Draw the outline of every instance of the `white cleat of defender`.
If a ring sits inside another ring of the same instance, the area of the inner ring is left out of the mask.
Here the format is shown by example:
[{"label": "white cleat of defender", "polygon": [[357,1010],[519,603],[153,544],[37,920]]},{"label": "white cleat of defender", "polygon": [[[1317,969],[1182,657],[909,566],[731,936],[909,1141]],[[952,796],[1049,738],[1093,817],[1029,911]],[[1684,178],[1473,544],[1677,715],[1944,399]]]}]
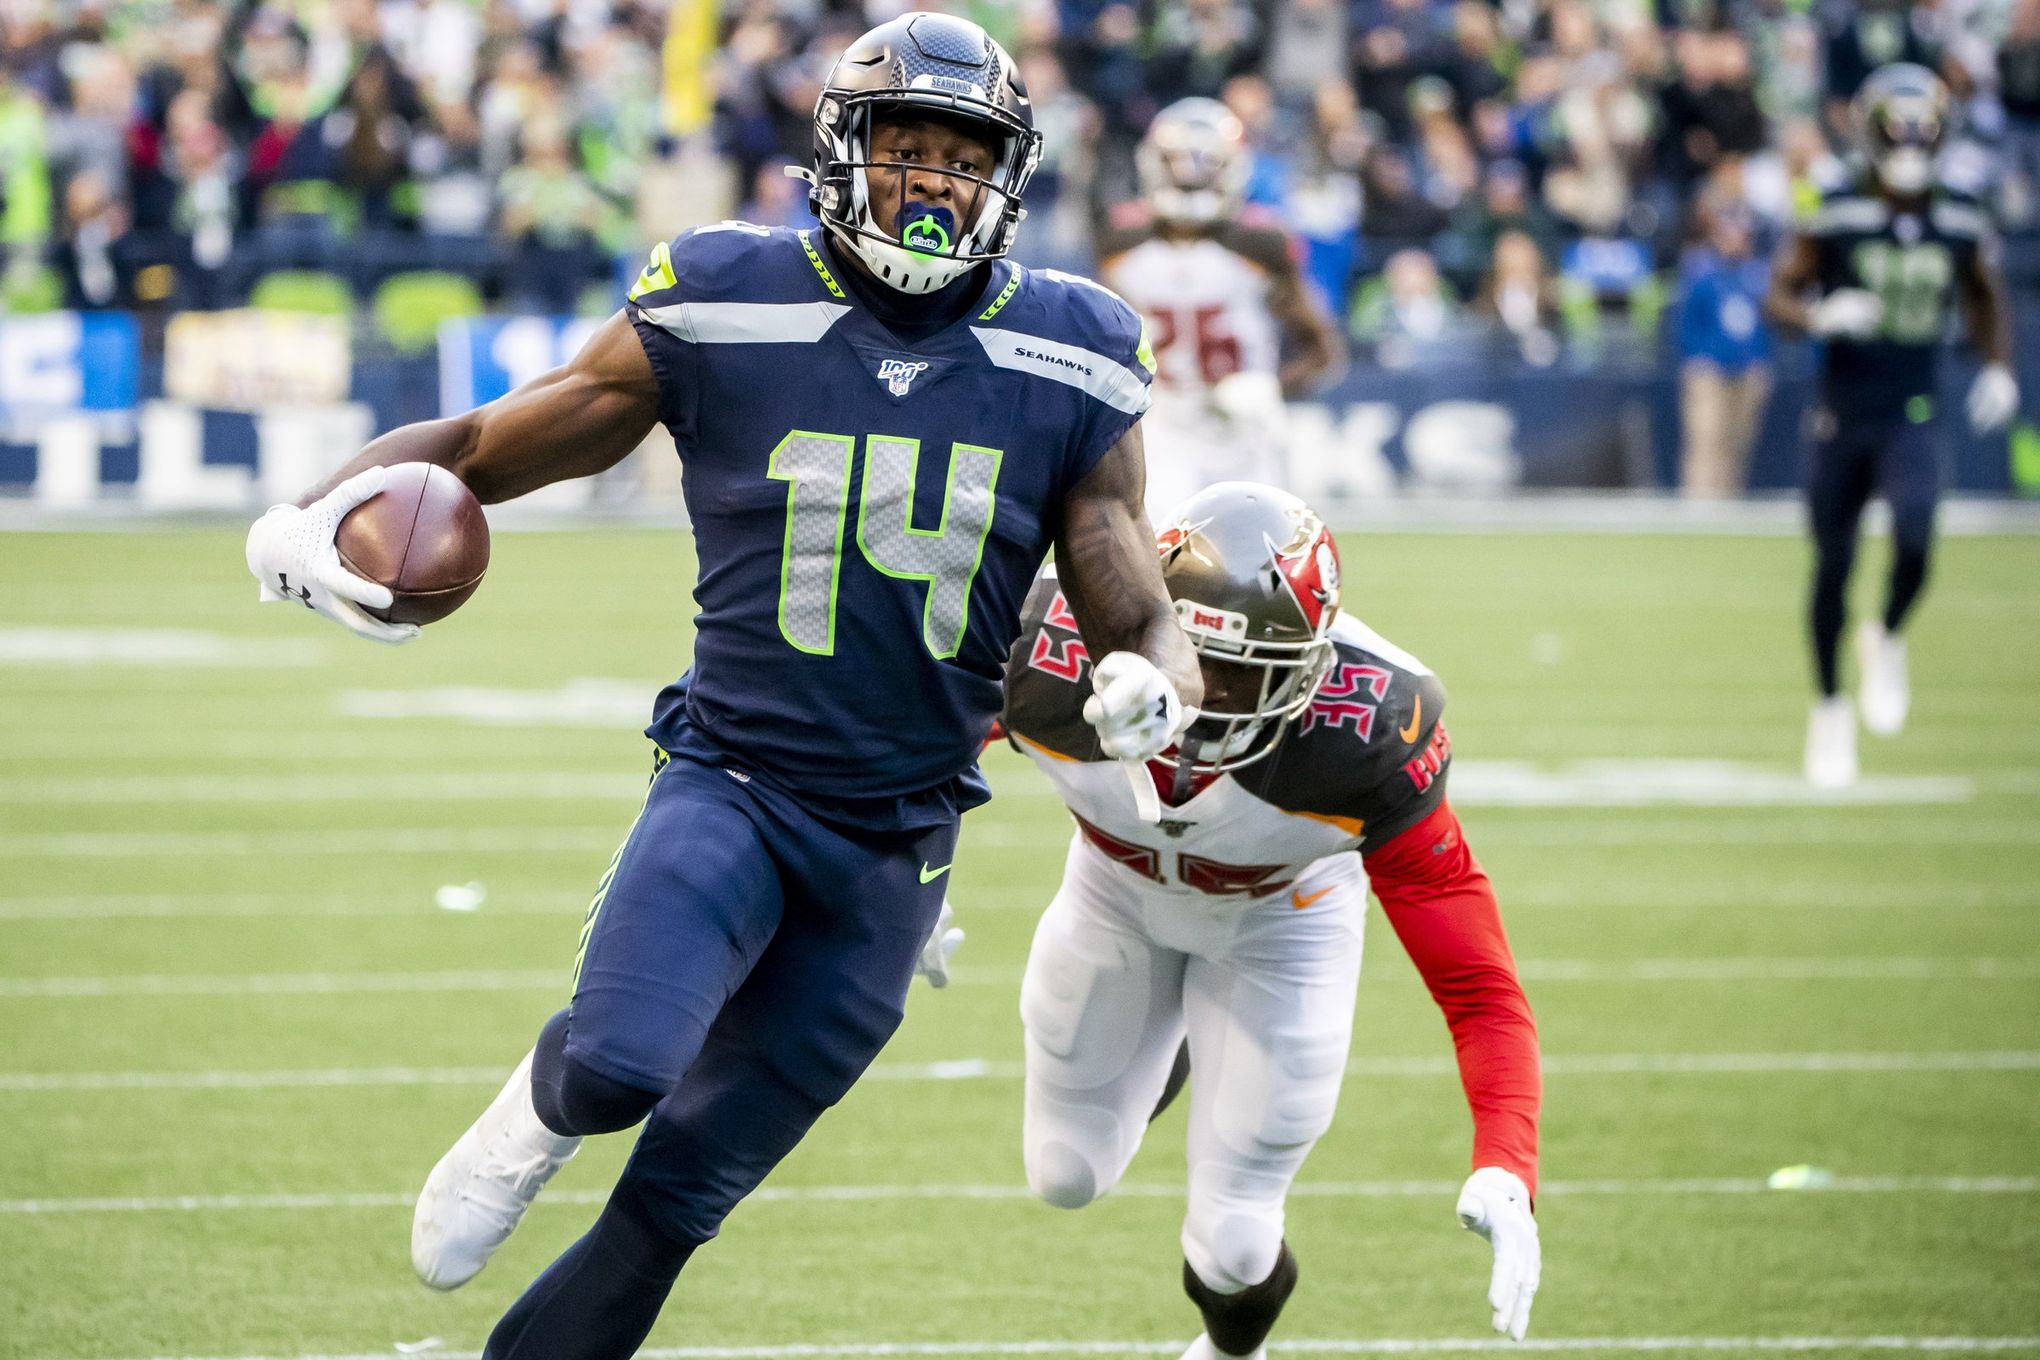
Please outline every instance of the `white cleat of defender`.
[{"label": "white cleat of defender", "polygon": [[1887,632],[1879,620],[1865,619],[1857,630],[1856,645],[1860,671],[1859,700],[1864,727],[1877,736],[1893,736],[1902,730],[1909,711],[1909,686],[1906,644],[1902,637]]},{"label": "white cleat of defender", "polygon": [[1856,745],[1856,715],[1849,696],[1839,694],[1816,700],[1811,710],[1804,759],[1805,777],[1810,784],[1819,789],[1840,789],[1854,783],[1858,773]]},{"label": "white cleat of defender", "polygon": [[531,1095],[532,1056],[528,1053],[491,1104],[433,1169],[418,1199],[410,1244],[414,1268],[424,1284],[439,1290],[455,1289],[479,1273],[496,1249],[510,1236],[541,1189],[577,1151],[582,1139],[557,1136],[539,1120]]}]

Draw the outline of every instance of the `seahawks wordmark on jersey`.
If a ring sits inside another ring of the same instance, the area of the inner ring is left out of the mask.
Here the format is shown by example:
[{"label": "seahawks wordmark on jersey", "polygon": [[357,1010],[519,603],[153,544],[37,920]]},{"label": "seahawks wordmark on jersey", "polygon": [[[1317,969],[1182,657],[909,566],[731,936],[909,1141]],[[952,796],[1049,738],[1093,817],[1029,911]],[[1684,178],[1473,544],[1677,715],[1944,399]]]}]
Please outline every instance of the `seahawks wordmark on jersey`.
[{"label": "seahawks wordmark on jersey", "polygon": [[[722,756],[803,793],[830,800],[888,800],[937,788],[967,773],[1000,704],[1000,676],[1028,588],[1056,533],[1066,496],[1146,409],[1151,372],[1138,318],[1110,292],[1083,279],[997,262],[983,269],[981,294],[954,324],[906,343],[836,278],[837,264],[813,233],[727,222],[688,233],[657,249],[626,306],[657,377],[661,417],[677,443],[699,560],[694,667],[661,697],[649,735],[673,750],[704,734]],[[975,780],[942,810],[983,799]]]}]

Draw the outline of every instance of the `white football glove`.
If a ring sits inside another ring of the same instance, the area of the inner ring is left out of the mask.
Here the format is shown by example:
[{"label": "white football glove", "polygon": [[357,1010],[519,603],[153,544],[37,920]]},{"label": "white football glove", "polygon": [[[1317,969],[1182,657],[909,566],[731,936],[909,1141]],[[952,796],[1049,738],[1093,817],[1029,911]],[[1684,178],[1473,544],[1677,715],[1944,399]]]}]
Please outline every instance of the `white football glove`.
[{"label": "white football glove", "polygon": [[394,598],[388,587],[349,572],[341,563],[334,541],[340,522],[351,510],[379,493],[386,483],[387,469],[379,466],[363,469],[308,507],[274,506],[251,526],[246,543],[246,563],[260,584],[259,603],[293,601],[335,621],[360,636],[393,645],[407,642],[419,635],[418,625],[385,623],[366,614],[361,607],[387,608]]},{"label": "white football glove", "polygon": [[1092,668],[1095,693],[1084,702],[1083,718],[1097,730],[1105,755],[1115,760],[1143,762],[1162,752],[1197,717],[1197,709],[1183,704],[1172,682],[1144,656],[1121,650],[1107,655]]},{"label": "white football glove", "polygon": [[1494,1329],[1520,1342],[1526,1335],[1532,1302],[1539,1285],[1541,1262],[1539,1236],[1528,1189],[1517,1175],[1497,1167],[1485,1167],[1475,1170],[1462,1187],[1456,1210],[1461,1224],[1493,1245],[1494,1263],[1488,1295]]},{"label": "white football glove", "polygon": [[945,988],[949,981],[948,962],[966,938],[964,930],[955,926],[955,913],[945,897],[936,921],[923,947],[914,970],[915,974],[926,979],[932,988]]},{"label": "white football glove", "polygon": [[1236,425],[1262,427],[1277,425],[1282,421],[1286,410],[1277,375],[1264,372],[1240,371],[1221,379],[1209,388],[1207,398],[1212,411],[1221,418]]},{"label": "white football glove", "polygon": [[1979,435],[1999,430],[2017,414],[2020,394],[2016,379],[2009,367],[2003,364],[1993,363],[1985,366],[1977,375],[1967,396],[1967,415],[1973,429]]},{"label": "white football glove", "polygon": [[1812,332],[1821,337],[1867,340],[1876,334],[1884,319],[1884,305],[1877,295],[1865,289],[1845,288],[1825,294],[1810,310],[1809,319]]}]

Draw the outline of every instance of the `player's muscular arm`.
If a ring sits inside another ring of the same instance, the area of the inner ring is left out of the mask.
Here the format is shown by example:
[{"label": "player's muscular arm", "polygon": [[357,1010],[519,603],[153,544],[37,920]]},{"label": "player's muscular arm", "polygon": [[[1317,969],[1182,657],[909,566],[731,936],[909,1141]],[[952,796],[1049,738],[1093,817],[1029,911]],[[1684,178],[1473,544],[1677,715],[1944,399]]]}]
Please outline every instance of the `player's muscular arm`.
[{"label": "player's muscular arm", "polygon": [[1818,262],[1815,244],[1808,238],[1796,235],[1789,238],[1781,248],[1775,261],[1764,305],[1765,312],[1772,321],[1793,331],[1805,333],[1812,329],[1811,308],[1806,296],[1818,279]]},{"label": "player's muscular arm", "polygon": [[1145,657],[1170,680],[1185,705],[1201,706],[1204,689],[1195,656],[1176,618],[1162,579],[1154,535],[1143,508],[1145,466],[1143,438],[1138,423],[1115,444],[1069,495],[1063,509],[1063,526],[1055,547],[1057,577],[1092,657],[1125,650]]},{"label": "player's muscular arm", "polygon": [[2012,359],[2012,333],[2011,312],[2004,278],[1995,258],[1995,244],[1977,251],[1959,278],[1968,335],[1979,355],[1986,363],[2010,366]]},{"label": "player's muscular arm", "polygon": [[1285,258],[1285,268],[1274,276],[1267,300],[1269,308],[1280,328],[1291,357],[1281,366],[1278,377],[1283,395],[1292,400],[1306,395],[1345,364],[1344,343],[1333,321],[1309,290],[1299,270]]},{"label": "player's muscular arm", "polygon": [[509,500],[555,482],[596,474],[616,464],[641,442],[658,418],[658,394],[653,370],[628,316],[619,311],[601,326],[574,359],[493,402],[459,416],[407,425],[375,439],[331,478],[306,494],[298,504],[308,505],[343,480],[367,467],[414,461],[431,462],[455,472],[484,504]]}]

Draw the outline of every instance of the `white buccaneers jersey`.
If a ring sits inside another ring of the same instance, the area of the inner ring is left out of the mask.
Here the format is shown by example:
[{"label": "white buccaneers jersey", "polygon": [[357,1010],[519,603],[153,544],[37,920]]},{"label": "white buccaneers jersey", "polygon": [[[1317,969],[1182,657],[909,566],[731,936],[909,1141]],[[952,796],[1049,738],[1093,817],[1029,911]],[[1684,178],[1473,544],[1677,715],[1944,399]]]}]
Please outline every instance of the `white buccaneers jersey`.
[{"label": "white buccaneers jersey", "polygon": [[1161,519],[1178,503],[1217,482],[1229,480],[1283,481],[1285,413],[1278,379],[1281,333],[1268,301],[1277,278],[1295,270],[1288,237],[1278,229],[1231,223],[1190,239],[1164,239],[1139,211],[1102,240],[1100,278],[1141,313],[1158,367],[1152,406],[1144,423],[1147,458],[1147,507],[1152,518]]},{"label": "white buccaneers jersey", "polygon": [[1275,277],[1294,268],[1288,238],[1279,230],[1228,223],[1209,234],[1186,239],[1165,239],[1147,222],[1136,220],[1108,234],[1101,244],[1100,278],[1138,311],[1146,322],[1158,367],[1156,396],[1159,405],[1169,393],[1197,395],[1236,373],[1276,375],[1280,359],[1280,330],[1267,302]]},{"label": "white buccaneers jersey", "polygon": [[[1180,805],[1164,807],[1159,825],[1141,818],[1126,768],[1104,756],[1081,708],[1092,691],[1088,655],[1053,575],[1044,574],[1027,603],[1022,632],[1007,665],[1003,724],[1010,739],[1042,768],[1075,818],[1082,837],[1121,868],[1163,892],[1258,898],[1290,891],[1324,858],[1377,847],[1422,820],[1443,802],[1450,741],[1440,720],[1446,692],[1429,669],[1349,615],[1339,615],[1332,633],[1338,657],[1325,684],[1272,755],[1206,782]],[[1148,770],[1162,790],[1173,785],[1174,772],[1156,764]]]}]

